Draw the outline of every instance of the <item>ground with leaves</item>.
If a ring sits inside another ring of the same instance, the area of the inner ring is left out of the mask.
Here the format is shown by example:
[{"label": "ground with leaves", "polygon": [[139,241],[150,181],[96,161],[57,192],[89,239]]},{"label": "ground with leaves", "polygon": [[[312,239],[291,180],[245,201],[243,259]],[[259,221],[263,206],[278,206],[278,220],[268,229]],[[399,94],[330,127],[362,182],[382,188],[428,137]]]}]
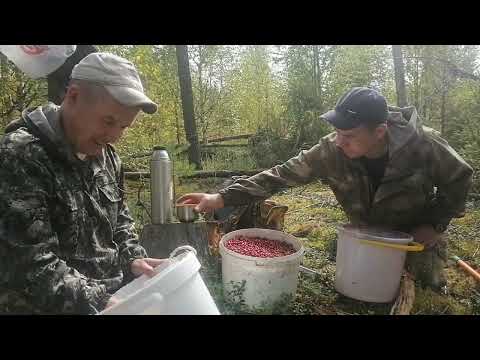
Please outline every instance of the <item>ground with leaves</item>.
[{"label": "ground with leaves", "polygon": [[[390,312],[391,304],[381,305],[365,303],[348,299],[336,293],[333,287],[335,264],[336,226],[347,219],[328,187],[319,183],[289,190],[273,198],[290,207],[287,214],[285,231],[301,236],[306,250],[304,265],[318,271],[321,275],[316,279],[301,275],[297,296],[294,306],[294,313],[327,314],[386,314]],[[447,271],[448,287],[448,294],[438,294],[428,289],[415,288],[416,296],[412,314],[480,314],[480,286],[474,279],[457,266],[453,261],[449,261]],[[469,203],[467,215],[463,218],[453,220],[448,232],[450,255],[457,255],[476,269],[480,269],[480,211],[473,203]]]},{"label": "ground with leaves", "polygon": [[[272,199],[289,206],[285,221],[285,231],[300,238],[306,250],[303,264],[319,273],[315,276],[300,273],[296,297],[287,308],[275,309],[265,309],[259,312],[264,314],[333,315],[363,314],[367,315],[382,314],[389,314],[392,304],[373,304],[349,299],[337,293],[334,288],[336,241],[336,225],[346,221],[345,214],[339,206],[331,191],[319,182],[307,186],[291,189],[276,195]],[[440,294],[417,286],[415,290],[416,295],[412,314],[480,314],[480,285],[451,260],[446,270],[448,279],[448,294]],[[480,269],[480,213],[479,204],[469,202],[467,215],[463,218],[454,220],[448,230],[450,255],[457,255],[476,269]],[[240,304],[228,304],[224,300],[221,278],[221,268],[218,263],[203,266],[201,273],[215,300],[222,314],[247,314]],[[191,191],[204,191],[213,186],[221,180],[212,179],[208,181],[178,184],[176,193],[180,194]],[[129,197],[130,206],[134,208],[137,201],[132,190]],[[142,197],[148,206],[148,195]],[[137,216],[142,212],[132,209]]]}]

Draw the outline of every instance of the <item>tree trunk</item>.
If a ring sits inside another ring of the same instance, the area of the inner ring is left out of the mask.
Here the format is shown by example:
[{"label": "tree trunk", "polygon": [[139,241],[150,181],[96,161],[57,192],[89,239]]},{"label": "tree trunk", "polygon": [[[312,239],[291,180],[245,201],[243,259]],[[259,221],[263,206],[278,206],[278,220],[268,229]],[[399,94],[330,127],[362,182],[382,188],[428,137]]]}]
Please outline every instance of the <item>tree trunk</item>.
[{"label": "tree trunk", "polygon": [[[422,85],[421,90],[422,94],[421,97],[423,104],[423,110],[421,113],[425,124],[428,124],[430,119],[431,109],[430,105],[431,101],[431,97],[429,95],[428,90],[429,79],[428,75],[431,70],[432,63],[430,58],[426,58],[423,62],[421,78],[421,83]],[[423,54],[425,51],[423,49]]]},{"label": "tree trunk", "polygon": [[313,56],[314,82],[314,88],[315,104],[320,97],[321,97],[320,90],[320,70],[319,61],[320,63],[319,56],[319,49],[318,45],[314,45],[313,48]]},{"label": "tree trunk", "polygon": [[179,223],[175,222],[157,225],[151,224],[146,224],[143,228],[140,239],[140,243],[147,251],[149,256],[159,258],[168,258],[171,252],[178,247],[188,245],[192,246],[196,249],[199,260],[204,267],[211,261],[215,261],[219,255],[219,243],[221,236],[219,224],[213,220],[208,222],[200,221],[189,223]]},{"label": "tree trunk", "polygon": [[1,53],[0,54],[0,78],[1,80],[3,76],[5,76],[7,69],[7,59],[5,55]]},{"label": "tree trunk", "polygon": [[184,123],[187,141],[190,143],[189,152],[189,162],[195,165],[196,169],[201,169],[200,149],[199,148],[197,130],[194,116],[193,97],[193,93],[192,88],[187,45],[176,45],[176,54],[177,58],[178,72],[181,94]]},{"label": "tree trunk", "polygon": [[175,106],[175,123],[176,133],[177,145],[181,144],[180,131],[180,126],[179,122],[178,109],[176,104]]},{"label": "tree trunk", "polygon": [[402,49],[401,45],[392,45],[392,50],[394,63],[395,77],[396,88],[397,96],[397,105],[400,107],[405,107],[407,104],[407,100],[405,82],[405,76]]},{"label": "tree trunk", "polygon": [[[420,83],[419,64],[419,60],[417,57],[415,60],[415,97],[414,104],[416,109],[420,111],[419,107],[420,105]],[[417,48],[415,45],[415,55],[417,55]]]},{"label": "tree trunk", "polygon": [[81,61],[85,57],[89,54],[98,51],[96,47],[92,45],[77,45],[76,51],[69,57],[67,59],[63,65],[55,71],[47,76],[48,88],[48,100],[58,105],[60,105],[63,100],[73,67]]},{"label": "tree trunk", "polygon": [[448,86],[446,77],[447,75],[446,66],[444,66],[443,76],[442,83],[441,99],[440,120],[440,132],[442,137],[445,133],[446,123],[446,98],[448,90]]}]

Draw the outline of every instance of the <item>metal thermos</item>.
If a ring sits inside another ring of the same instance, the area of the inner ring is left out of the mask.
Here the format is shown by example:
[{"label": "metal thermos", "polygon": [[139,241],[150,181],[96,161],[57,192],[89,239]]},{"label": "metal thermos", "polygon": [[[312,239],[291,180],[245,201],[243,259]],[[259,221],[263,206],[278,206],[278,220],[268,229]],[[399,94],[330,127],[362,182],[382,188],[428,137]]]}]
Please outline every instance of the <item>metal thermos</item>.
[{"label": "metal thermos", "polygon": [[152,224],[163,224],[172,222],[172,218],[173,196],[172,163],[168,153],[165,147],[155,146],[150,163],[150,175],[151,197],[151,212]]}]

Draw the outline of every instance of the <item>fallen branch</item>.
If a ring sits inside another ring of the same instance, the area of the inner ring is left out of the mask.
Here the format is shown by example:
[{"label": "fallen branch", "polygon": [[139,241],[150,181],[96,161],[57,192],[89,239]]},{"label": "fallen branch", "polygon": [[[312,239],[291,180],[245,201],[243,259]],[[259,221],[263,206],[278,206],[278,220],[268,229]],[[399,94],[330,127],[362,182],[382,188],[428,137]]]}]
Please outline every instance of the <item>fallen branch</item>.
[{"label": "fallen branch", "polygon": [[[215,148],[229,148],[242,147],[246,147],[249,145],[247,144],[205,144],[199,146],[200,148],[200,153],[211,153],[211,150]],[[190,150],[187,148],[185,149],[184,149],[179,152],[181,154],[186,153]]]},{"label": "fallen branch", "polygon": [[247,139],[253,136],[253,134],[243,134],[245,135],[240,135],[230,136],[219,138],[207,140],[207,142],[208,144],[218,142],[222,142],[231,140],[242,139]]},{"label": "fallen branch", "polygon": [[390,315],[409,315],[412,309],[415,298],[415,284],[412,276],[408,272],[404,272],[402,276],[399,294],[391,310]]},{"label": "fallen branch", "polygon": [[207,144],[205,145],[200,145],[201,149],[216,148],[220,148],[237,147],[245,147],[249,145],[247,144]]},{"label": "fallen branch", "polygon": [[[183,179],[202,178],[206,178],[215,177],[226,178],[234,176],[239,176],[243,175],[250,176],[254,175],[264,170],[265,169],[257,169],[253,170],[236,170],[228,171],[230,170],[207,171],[197,171],[192,174],[188,175],[184,175],[178,176]],[[150,172],[125,172],[125,178],[129,180],[138,180],[141,178],[150,178]]]},{"label": "fallen branch", "polygon": [[193,174],[189,175],[181,176],[181,178],[189,179],[192,178],[200,178],[219,177],[226,178],[234,176],[243,176],[241,175],[251,176],[257,174],[265,169],[256,169],[254,170],[236,170],[228,171],[230,170],[207,171],[197,171]]}]

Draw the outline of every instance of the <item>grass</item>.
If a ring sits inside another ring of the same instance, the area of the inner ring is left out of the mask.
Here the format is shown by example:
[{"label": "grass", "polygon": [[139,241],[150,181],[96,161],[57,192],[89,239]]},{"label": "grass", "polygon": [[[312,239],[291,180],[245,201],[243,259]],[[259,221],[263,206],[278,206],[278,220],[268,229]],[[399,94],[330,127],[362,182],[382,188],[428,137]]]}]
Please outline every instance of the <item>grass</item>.
[{"label": "grass", "polygon": [[[336,225],[346,221],[346,217],[329,188],[319,183],[313,183],[309,185],[288,190],[276,195],[272,199],[289,207],[285,220],[285,231],[299,237],[305,246],[304,265],[317,271],[318,275],[313,276],[300,273],[297,293],[295,298],[281,314],[310,315],[347,315],[351,314],[372,315],[388,315],[392,304],[373,304],[349,299],[337,293],[334,288],[336,241]],[[416,296],[412,314],[438,315],[447,314],[480,314],[480,285],[451,260],[446,271],[449,291],[447,295],[416,287]],[[470,205],[465,218],[454,219],[447,232],[449,239],[449,255],[457,255],[478,270],[480,266],[480,210]],[[221,279],[221,270],[217,263],[210,266],[204,266],[201,271],[203,277],[222,314],[249,314],[238,304],[229,304],[225,301]],[[142,225],[149,222],[144,209],[137,203],[137,191],[141,182],[128,181],[127,185],[129,205],[140,229]],[[215,187],[225,179],[214,178],[189,182],[176,182],[177,195],[194,191],[206,191]],[[149,209],[148,179],[141,194],[141,202]],[[271,310],[260,313],[277,313]]]},{"label": "grass", "polygon": [[[291,189],[272,198],[290,207],[285,220],[285,231],[302,236],[303,244],[308,250],[305,256],[304,265],[320,272],[322,276],[314,281],[302,275],[299,281],[299,289],[296,300],[296,307],[300,313],[307,313],[384,315],[389,313],[392,304],[372,304],[349,299],[336,293],[333,287],[335,267],[336,236],[335,227],[347,218],[338,206],[332,192],[326,186],[316,183],[301,188]],[[412,313],[437,315],[442,314],[479,314],[480,293],[479,284],[453,262],[449,262],[446,272],[449,292],[447,296],[416,286],[416,297]],[[448,231],[449,245],[449,253],[457,255],[475,268],[479,269],[480,210],[470,208],[464,218],[454,219]]]}]

